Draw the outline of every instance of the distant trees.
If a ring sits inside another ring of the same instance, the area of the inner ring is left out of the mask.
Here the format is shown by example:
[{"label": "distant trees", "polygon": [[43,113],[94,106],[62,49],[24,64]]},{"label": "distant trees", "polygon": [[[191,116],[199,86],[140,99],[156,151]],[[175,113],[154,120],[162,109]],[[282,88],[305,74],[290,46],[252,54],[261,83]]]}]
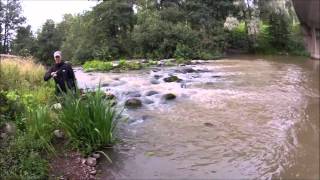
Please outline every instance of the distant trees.
[{"label": "distant trees", "polygon": [[25,18],[23,17],[21,13],[22,9],[19,0],[0,0],[0,53],[7,53],[10,51],[10,47],[12,40],[14,31],[23,23],[25,22]]},{"label": "distant trees", "polygon": [[30,56],[36,53],[37,49],[36,44],[36,40],[31,30],[31,26],[29,25],[26,27],[20,27],[17,29],[17,33],[15,38],[12,43],[12,52],[17,55],[24,56]]},{"label": "distant trees", "polygon": [[[13,43],[12,49],[15,54],[22,55],[31,54],[45,64],[52,63],[52,54],[56,49],[61,49],[64,55],[64,59],[79,63],[83,63],[88,60],[97,59],[106,61],[119,58],[159,58],[210,59],[221,55],[228,49],[240,49],[247,52],[256,52],[261,53],[293,50],[302,48],[299,36],[299,28],[294,28],[295,15],[289,0],[278,1],[274,0],[268,1],[254,0],[135,0],[105,0],[96,5],[91,11],[76,15],[66,14],[61,22],[57,24],[51,20],[46,21],[35,38],[31,32],[30,27],[21,27],[17,32],[17,36]],[[2,15],[0,21],[4,23]]]},{"label": "distant trees", "polygon": [[37,37],[36,46],[37,50],[34,55],[43,63],[48,65],[52,63],[53,55],[54,51],[56,51],[60,49],[62,42],[63,37],[62,36],[63,34],[59,32],[53,20],[47,20],[42,27],[42,28]]}]

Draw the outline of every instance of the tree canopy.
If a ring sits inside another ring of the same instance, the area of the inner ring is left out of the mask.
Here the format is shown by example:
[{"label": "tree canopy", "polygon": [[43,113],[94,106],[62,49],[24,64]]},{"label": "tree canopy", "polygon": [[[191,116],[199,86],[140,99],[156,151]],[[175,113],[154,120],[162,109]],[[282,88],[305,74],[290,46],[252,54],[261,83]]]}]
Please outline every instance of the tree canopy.
[{"label": "tree canopy", "polygon": [[290,0],[276,1],[246,0],[131,0],[105,0],[97,4],[92,10],[76,15],[66,14],[59,24],[49,20],[45,23],[35,38],[28,27],[19,28],[12,50],[15,54],[22,54],[27,52],[36,57],[43,63],[48,64],[51,60],[53,51],[61,48],[65,59],[79,63],[83,63],[88,60],[97,59],[105,61],[120,58],[160,58],[210,59],[223,54],[233,49],[237,49],[246,52],[270,53],[283,52],[303,52],[301,33],[297,25],[297,21]]}]

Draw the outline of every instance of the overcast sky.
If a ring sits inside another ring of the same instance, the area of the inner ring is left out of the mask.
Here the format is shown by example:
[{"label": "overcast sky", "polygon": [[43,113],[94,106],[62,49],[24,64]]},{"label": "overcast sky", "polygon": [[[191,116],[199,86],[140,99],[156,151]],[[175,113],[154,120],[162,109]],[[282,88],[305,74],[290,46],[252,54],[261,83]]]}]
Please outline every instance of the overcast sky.
[{"label": "overcast sky", "polygon": [[21,5],[23,10],[23,14],[27,19],[26,23],[32,26],[32,29],[35,33],[42,26],[47,19],[51,19],[55,21],[56,22],[61,22],[63,15],[64,14],[68,13],[75,14],[80,13],[86,10],[89,10],[98,3],[96,2],[98,1],[79,0],[22,0]]}]

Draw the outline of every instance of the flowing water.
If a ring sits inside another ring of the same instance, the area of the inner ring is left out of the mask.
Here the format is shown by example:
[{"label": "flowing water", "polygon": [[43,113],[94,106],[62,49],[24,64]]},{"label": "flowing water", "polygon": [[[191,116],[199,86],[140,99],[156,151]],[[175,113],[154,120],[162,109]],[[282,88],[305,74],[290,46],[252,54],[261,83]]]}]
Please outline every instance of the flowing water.
[{"label": "flowing water", "polygon": [[[113,150],[107,151],[113,160],[112,164],[105,162],[100,164],[99,168],[101,172],[98,176],[102,179],[276,179],[319,179],[319,61],[292,57],[269,57],[241,56],[241,57],[218,60],[196,65],[190,65],[183,67],[167,67],[121,73],[85,73],[80,69],[75,70],[79,86],[91,88],[95,87],[99,82],[104,85],[103,89],[116,95],[120,106],[132,95],[143,101],[143,107],[135,110],[124,109],[124,113],[129,119],[121,123],[120,135],[122,139]],[[167,83],[161,80],[169,75],[176,75],[184,81]],[[173,93],[178,97],[174,100],[168,101],[162,98],[164,93]],[[151,96],[146,96],[145,92],[153,90],[159,93]],[[199,71],[187,73],[182,71],[187,68],[192,68]],[[152,84],[151,81],[158,81],[159,84]]]}]

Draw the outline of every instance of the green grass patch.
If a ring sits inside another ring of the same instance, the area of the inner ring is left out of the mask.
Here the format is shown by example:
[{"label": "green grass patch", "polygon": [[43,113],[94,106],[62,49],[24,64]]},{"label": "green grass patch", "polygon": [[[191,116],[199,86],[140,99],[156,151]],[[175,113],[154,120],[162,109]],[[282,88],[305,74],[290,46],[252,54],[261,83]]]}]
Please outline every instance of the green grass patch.
[{"label": "green grass patch", "polygon": [[113,69],[113,64],[111,62],[107,62],[96,60],[91,60],[93,61],[88,61],[82,66],[86,72],[93,71],[109,71]]},{"label": "green grass patch", "polygon": [[95,92],[88,93],[84,96],[80,96],[79,94],[73,94],[69,92],[63,95],[63,101],[62,105],[61,114],[59,114],[60,123],[62,127],[69,137],[75,147],[79,149],[85,153],[89,153],[102,147],[113,143],[115,139],[114,136],[114,132],[120,115],[117,110],[113,105],[114,102],[112,100],[108,100],[104,98],[104,93],[99,90]]}]

